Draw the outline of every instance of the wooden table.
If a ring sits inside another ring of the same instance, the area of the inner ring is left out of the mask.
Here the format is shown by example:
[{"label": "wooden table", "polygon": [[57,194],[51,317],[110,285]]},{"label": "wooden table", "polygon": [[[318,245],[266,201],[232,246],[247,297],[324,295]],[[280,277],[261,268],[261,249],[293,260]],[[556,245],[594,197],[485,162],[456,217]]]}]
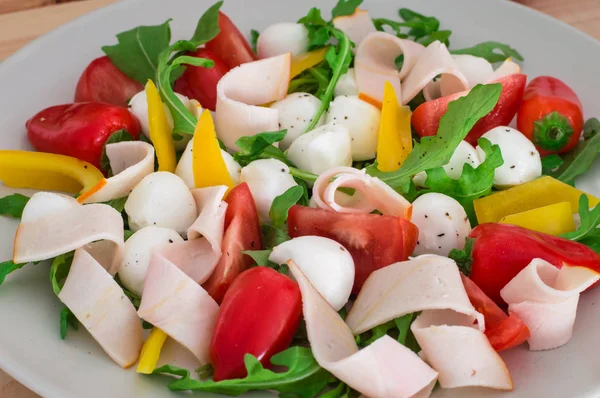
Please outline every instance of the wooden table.
[{"label": "wooden table", "polygon": [[[77,2],[57,5],[26,11],[9,14],[0,15],[0,61],[37,37],[68,21],[93,10],[118,0],[85,0]],[[548,14],[564,21],[600,40],[600,0],[519,0],[519,2]],[[5,373],[0,370],[0,398],[34,398],[39,397],[21,385]]]}]

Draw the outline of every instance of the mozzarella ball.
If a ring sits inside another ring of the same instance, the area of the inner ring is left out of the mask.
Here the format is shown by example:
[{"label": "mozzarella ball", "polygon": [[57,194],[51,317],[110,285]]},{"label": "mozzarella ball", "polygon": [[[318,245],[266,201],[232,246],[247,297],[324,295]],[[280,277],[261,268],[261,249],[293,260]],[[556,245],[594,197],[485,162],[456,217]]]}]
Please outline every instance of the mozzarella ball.
[{"label": "mozzarella ball", "polygon": [[411,221],[419,228],[419,238],[413,255],[430,254],[435,254],[447,256],[452,249],[463,249],[465,240],[471,231],[471,227],[466,212],[459,202],[448,196],[437,193],[427,193],[416,199],[413,203],[413,211]]},{"label": "mozzarella ball", "polygon": [[327,238],[315,236],[303,236],[285,242],[274,248],[268,259],[278,264],[285,264],[290,259],[294,261],[315,288],[332,307],[335,311],[339,311],[348,301],[354,281],[355,271],[353,258],[345,248],[337,242]]},{"label": "mozzarella ball", "polygon": [[[181,178],[190,189],[196,188],[195,187],[193,168],[193,141],[190,141],[182,155],[176,167],[175,174]],[[221,150],[221,153],[233,182],[236,186],[239,182],[240,178],[241,167],[228,152]]]},{"label": "mozzarella ball", "polygon": [[[321,100],[311,94],[298,92],[290,94],[285,98],[272,104],[271,107],[279,111],[279,129],[288,129],[284,138],[279,144],[279,148],[283,150],[287,150],[294,140],[305,132],[312,121],[314,116],[321,105]],[[316,125],[317,128],[325,123],[325,115],[322,115]]]},{"label": "mozzarella ball", "polygon": [[70,196],[49,192],[38,192],[33,194],[25,206],[22,213],[21,218],[21,223],[31,223],[43,218],[55,215],[71,209],[79,205],[76,199]]},{"label": "mozzarella ball", "polygon": [[346,127],[350,133],[352,148],[352,156],[354,161],[361,161],[375,158],[376,154],[378,133],[381,115],[381,111],[373,105],[361,100],[356,96],[338,96],[330,105],[326,121],[327,123],[334,122],[338,123]]},{"label": "mozzarella ball", "polygon": [[351,139],[347,128],[337,123],[332,122],[318,128],[300,136],[294,140],[287,153],[288,157],[295,165],[301,169],[317,175],[322,173],[331,168],[339,166],[352,166]]},{"label": "mozzarella ball", "polygon": [[125,253],[118,272],[120,280],[127,289],[142,297],[144,283],[152,252],[155,248],[172,243],[180,243],[184,241],[176,231],[170,229],[153,226],[147,226],[134,233],[125,243]]},{"label": "mozzarella ball", "polygon": [[270,220],[269,213],[273,200],[293,186],[297,185],[290,173],[289,167],[281,161],[274,159],[261,159],[252,162],[241,170],[241,176],[240,181],[247,183],[257,206],[261,220],[266,221]]},{"label": "mozzarella ball", "polygon": [[460,70],[467,80],[471,88],[477,84],[478,84],[487,82],[493,72],[493,68],[490,62],[483,58],[465,54],[461,54],[452,56]]},{"label": "mozzarella ball", "polygon": [[[476,169],[481,163],[477,151],[472,145],[465,141],[461,141],[454,152],[448,164],[443,167],[449,177],[455,180],[460,179],[463,169],[464,164],[469,164]],[[416,185],[423,187],[425,187],[425,182],[427,178],[426,172],[419,172],[413,179]]]},{"label": "mozzarella ball", "polygon": [[[501,188],[519,185],[535,179],[541,176],[542,170],[541,158],[539,153],[532,142],[520,132],[518,130],[505,126],[499,126],[485,133],[482,137],[488,139],[491,143],[499,146],[504,161],[503,165],[495,170],[494,181],[494,186]],[[485,160],[486,156],[484,151],[478,145],[477,152],[482,162]]]},{"label": "mozzarella ball", "polygon": [[356,76],[354,68],[349,68],[347,72],[340,77],[334,89],[334,97],[345,95],[350,96],[356,96],[359,94],[356,81]]},{"label": "mozzarella ball", "polygon": [[309,33],[307,28],[303,24],[284,22],[280,22],[272,25],[265,29],[259,36],[257,43],[257,51],[260,59],[267,58],[291,52],[293,57],[308,52],[309,44]]},{"label": "mozzarella ball", "polygon": [[147,226],[156,226],[176,230],[180,235],[185,236],[188,229],[198,216],[195,201],[189,189],[183,180],[175,174],[168,172],[155,172],[143,178],[132,191],[125,204],[125,210],[128,216],[130,229],[135,232]]}]

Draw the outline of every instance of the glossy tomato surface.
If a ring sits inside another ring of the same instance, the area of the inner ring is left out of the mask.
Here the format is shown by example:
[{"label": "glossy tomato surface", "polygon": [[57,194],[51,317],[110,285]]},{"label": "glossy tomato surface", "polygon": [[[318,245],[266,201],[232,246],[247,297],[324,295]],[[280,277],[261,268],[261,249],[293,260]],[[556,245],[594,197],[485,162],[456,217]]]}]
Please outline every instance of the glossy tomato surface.
[{"label": "glossy tomato surface", "polygon": [[213,39],[206,44],[206,48],[215,54],[227,64],[229,68],[233,68],[242,64],[256,60],[256,57],[244,35],[239,30],[227,15],[219,11],[219,21],[220,33]]}]

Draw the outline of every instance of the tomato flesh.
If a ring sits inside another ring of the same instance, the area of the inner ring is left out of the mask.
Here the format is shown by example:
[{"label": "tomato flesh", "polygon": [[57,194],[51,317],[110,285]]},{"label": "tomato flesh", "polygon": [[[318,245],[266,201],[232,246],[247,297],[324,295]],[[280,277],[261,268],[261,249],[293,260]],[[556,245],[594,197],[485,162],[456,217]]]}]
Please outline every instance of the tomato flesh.
[{"label": "tomato flesh", "polygon": [[211,51],[224,61],[229,68],[233,68],[242,64],[256,60],[256,57],[245,37],[234,24],[228,16],[219,11],[219,21],[220,33],[214,38],[206,44],[206,49]]}]

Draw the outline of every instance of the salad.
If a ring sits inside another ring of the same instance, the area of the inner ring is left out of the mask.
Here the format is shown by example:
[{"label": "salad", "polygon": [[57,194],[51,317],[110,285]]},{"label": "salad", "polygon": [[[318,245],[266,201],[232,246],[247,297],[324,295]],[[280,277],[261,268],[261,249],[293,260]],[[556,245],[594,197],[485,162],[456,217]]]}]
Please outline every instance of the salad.
[{"label": "salad", "polygon": [[[15,193],[0,199],[0,215],[20,219],[11,259],[0,264],[0,283],[11,283],[9,273],[49,260],[50,283],[62,307],[57,335],[66,340],[71,329],[85,328],[118,367],[135,367],[141,377],[170,376],[167,387],[175,391],[204,391],[236,396],[252,390],[267,390],[296,397],[427,397],[437,388],[477,387],[509,391],[514,388],[509,370],[498,352],[526,344],[530,350],[551,350],[567,344],[572,337],[579,296],[600,281],[600,199],[575,188],[574,180],[588,170],[600,149],[600,121],[585,118],[577,95],[565,82],[547,75],[529,79],[523,72],[523,57],[506,43],[486,42],[462,49],[450,45],[452,31],[440,29],[440,20],[402,7],[394,19],[379,18],[360,8],[362,0],[339,0],[328,19],[315,7],[295,22],[276,23],[261,32],[252,30],[250,43],[221,10],[222,0],[206,10],[189,40],[171,41],[170,20],[155,26],[140,26],[117,35],[117,43],[101,48],[106,55],[92,61],[80,76],[72,103],[43,109],[26,122],[28,140],[37,151],[0,150],[0,180],[9,187],[38,189],[31,197]],[[158,364],[167,338],[187,350],[198,362],[194,369]]]}]

